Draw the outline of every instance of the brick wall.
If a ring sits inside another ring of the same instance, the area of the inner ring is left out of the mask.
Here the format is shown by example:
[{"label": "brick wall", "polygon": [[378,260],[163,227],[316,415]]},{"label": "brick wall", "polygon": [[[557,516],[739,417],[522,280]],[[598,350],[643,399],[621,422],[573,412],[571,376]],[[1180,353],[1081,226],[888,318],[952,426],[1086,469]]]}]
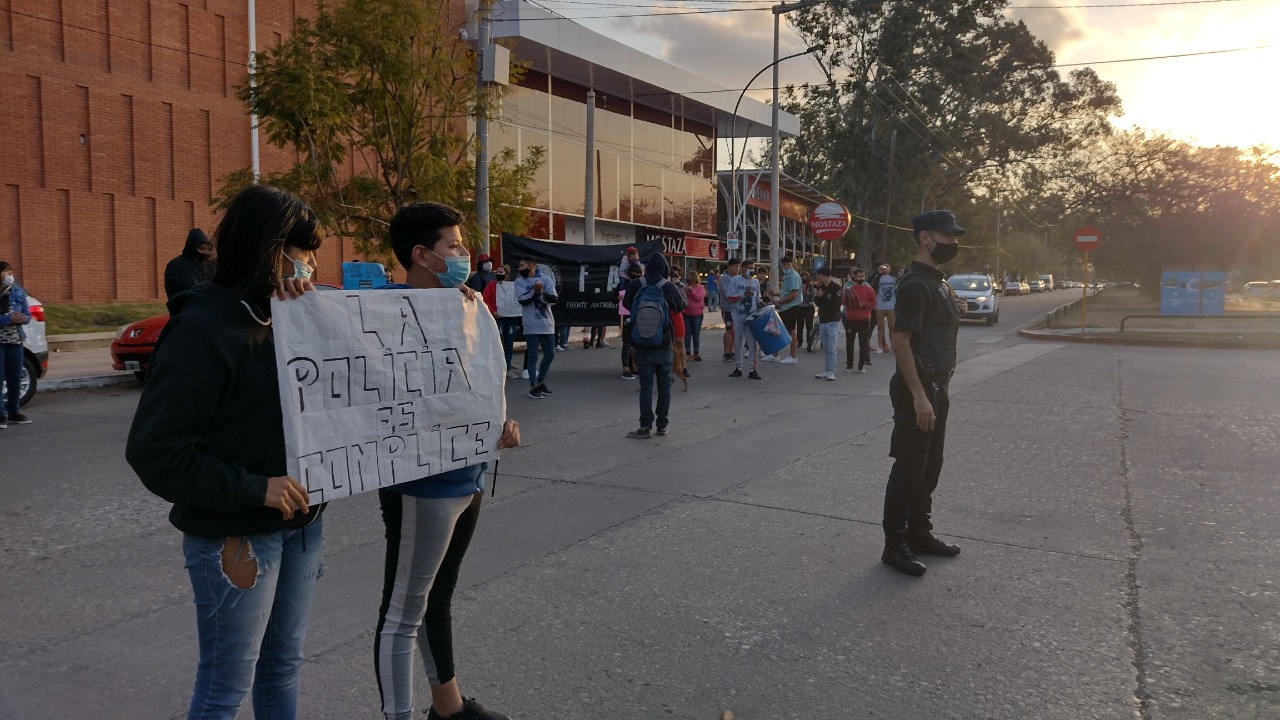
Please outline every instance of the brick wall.
[{"label": "brick wall", "polygon": [[[216,219],[208,203],[222,176],[251,163],[249,123],[245,108],[233,95],[243,81],[247,54],[247,2],[239,0],[0,0],[0,258],[14,264],[22,284],[44,302],[88,302],[162,300],[164,265],[181,251],[188,229],[198,226],[211,233]],[[313,0],[257,0],[257,43],[260,50],[274,45],[287,35],[299,13],[313,12]],[[349,241],[329,240],[321,247],[319,280],[338,282],[340,261],[353,258]],[[292,165],[295,154],[272,147],[260,140],[262,171],[267,172]]]}]

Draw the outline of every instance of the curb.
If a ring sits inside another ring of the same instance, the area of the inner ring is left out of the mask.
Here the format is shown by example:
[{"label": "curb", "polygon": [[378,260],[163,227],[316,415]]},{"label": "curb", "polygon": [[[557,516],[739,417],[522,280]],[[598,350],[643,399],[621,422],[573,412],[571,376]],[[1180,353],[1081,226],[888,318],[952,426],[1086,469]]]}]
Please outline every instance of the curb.
[{"label": "curb", "polygon": [[116,337],[114,332],[102,332],[100,333],[89,333],[50,335],[46,338],[50,351],[68,351],[109,347]]},{"label": "curb", "polygon": [[105,387],[138,381],[130,372],[122,374],[98,375],[81,377],[53,379],[41,381],[36,388],[40,393]]},{"label": "curb", "polygon": [[1032,327],[1048,320],[1049,317],[1080,301],[1078,299],[1053,309],[1045,314],[1018,327],[1016,331],[1019,336],[1031,340],[1117,346],[1126,346],[1247,350],[1280,350],[1280,345],[1273,343],[1236,343],[1221,341],[1180,341],[1176,340],[1134,337],[1109,337],[1105,336],[1089,337],[1056,334],[1052,332],[1033,330]]}]

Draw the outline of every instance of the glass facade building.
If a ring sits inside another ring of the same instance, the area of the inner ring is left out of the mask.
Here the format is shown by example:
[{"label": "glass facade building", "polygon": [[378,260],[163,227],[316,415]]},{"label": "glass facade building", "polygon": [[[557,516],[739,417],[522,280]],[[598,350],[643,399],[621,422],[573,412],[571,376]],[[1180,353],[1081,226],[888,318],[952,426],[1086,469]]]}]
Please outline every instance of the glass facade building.
[{"label": "glass facade building", "polygon": [[[595,191],[591,199],[596,219],[710,236],[716,233],[715,134],[711,126],[683,116],[684,98],[677,95],[648,99],[666,102],[663,109],[598,92],[596,96],[594,153]],[[538,239],[565,240],[565,218],[582,218],[586,211],[586,163],[587,87],[536,71],[527,71],[504,97],[498,121],[490,125],[490,156],[511,147],[522,160],[534,145],[545,149],[544,164],[535,179],[534,224],[528,234]]]}]

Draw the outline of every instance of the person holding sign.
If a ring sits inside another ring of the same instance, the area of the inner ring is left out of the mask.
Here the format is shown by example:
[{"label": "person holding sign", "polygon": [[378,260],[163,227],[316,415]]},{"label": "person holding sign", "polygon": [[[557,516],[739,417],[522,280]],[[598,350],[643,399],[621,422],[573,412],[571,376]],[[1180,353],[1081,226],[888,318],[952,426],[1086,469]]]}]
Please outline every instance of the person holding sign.
[{"label": "person holding sign", "polygon": [[321,241],[317,217],[301,200],[276,188],[252,185],[234,198],[215,232],[219,262],[215,278],[169,300],[170,318],[160,338],[128,438],[125,456],[147,489],[174,505],[168,519],[182,532],[185,560],[195,597],[200,658],[188,718],[234,718],[252,688],[255,718],[295,718],[305,632],[315,583],[321,573],[323,505],[311,506],[307,489],[286,472],[286,452],[269,297],[296,298],[311,290],[310,276]]},{"label": "person holding sign", "polygon": [[[544,383],[556,351],[555,339],[556,335],[555,321],[551,306],[557,303],[558,299],[554,278],[543,276],[537,262],[530,258],[522,258],[518,264],[519,276],[516,280],[516,295],[523,312],[522,328],[526,341],[526,366],[529,373],[530,388],[528,396],[534,400],[555,395]],[[541,350],[541,362],[539,366],[539,354]]]},{"label": "person holding sign", "polygon": [[[487,462],[390,486],[378,491],[387,540],[383,591],[374,646],[374,659],[383,712],[389,720],[414,717],[413,670],[415,648],[420,648],[430,685],[431,699],[427,720],[510,720],[504,715],[486,709],[473,698],[462,697],[454,672],[451,603],[462,562],[479,519]],[[402,207],[390,221],[390,239],[394,253],[407,272],[407,282],[390,288],[457,288],[466,280],[470,262],[460,230],[465,217],[457,210],[444,204],[425,202]],[[515,448],[521,440],[517,422],[505,419],[498,449]],[[470,299],[475,300],[475,293],[464,287]],[[481,322],[493,322],[481,313]]]}]

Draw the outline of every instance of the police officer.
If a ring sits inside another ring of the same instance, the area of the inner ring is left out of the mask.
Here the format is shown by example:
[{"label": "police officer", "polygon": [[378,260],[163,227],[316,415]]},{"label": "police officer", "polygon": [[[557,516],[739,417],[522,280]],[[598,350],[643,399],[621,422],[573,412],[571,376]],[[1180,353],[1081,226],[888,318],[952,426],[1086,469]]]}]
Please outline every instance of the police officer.
[{"label": "police officer", "polygon": [[934,210],[915,215],[912,222],[918,253],[897,289],[896,317],[891,336],[897,369],[890,382],[890,396],[895,412],[890,454],[895,460],[886,488],[882,523],[886,538],[882,561],[902,573],[917,576],[925,574],[926,568],[916,555],[954,557],[960,553],[960,547],[946,543],[932,535],[932,495],[940,477],[949,404],[948,385],[956,364],[956,342],[960,317],[965,311],[965,305],[944,280],[939,266],[953,259],[958,251],[957,238],[965,234],[950,211]]}]

